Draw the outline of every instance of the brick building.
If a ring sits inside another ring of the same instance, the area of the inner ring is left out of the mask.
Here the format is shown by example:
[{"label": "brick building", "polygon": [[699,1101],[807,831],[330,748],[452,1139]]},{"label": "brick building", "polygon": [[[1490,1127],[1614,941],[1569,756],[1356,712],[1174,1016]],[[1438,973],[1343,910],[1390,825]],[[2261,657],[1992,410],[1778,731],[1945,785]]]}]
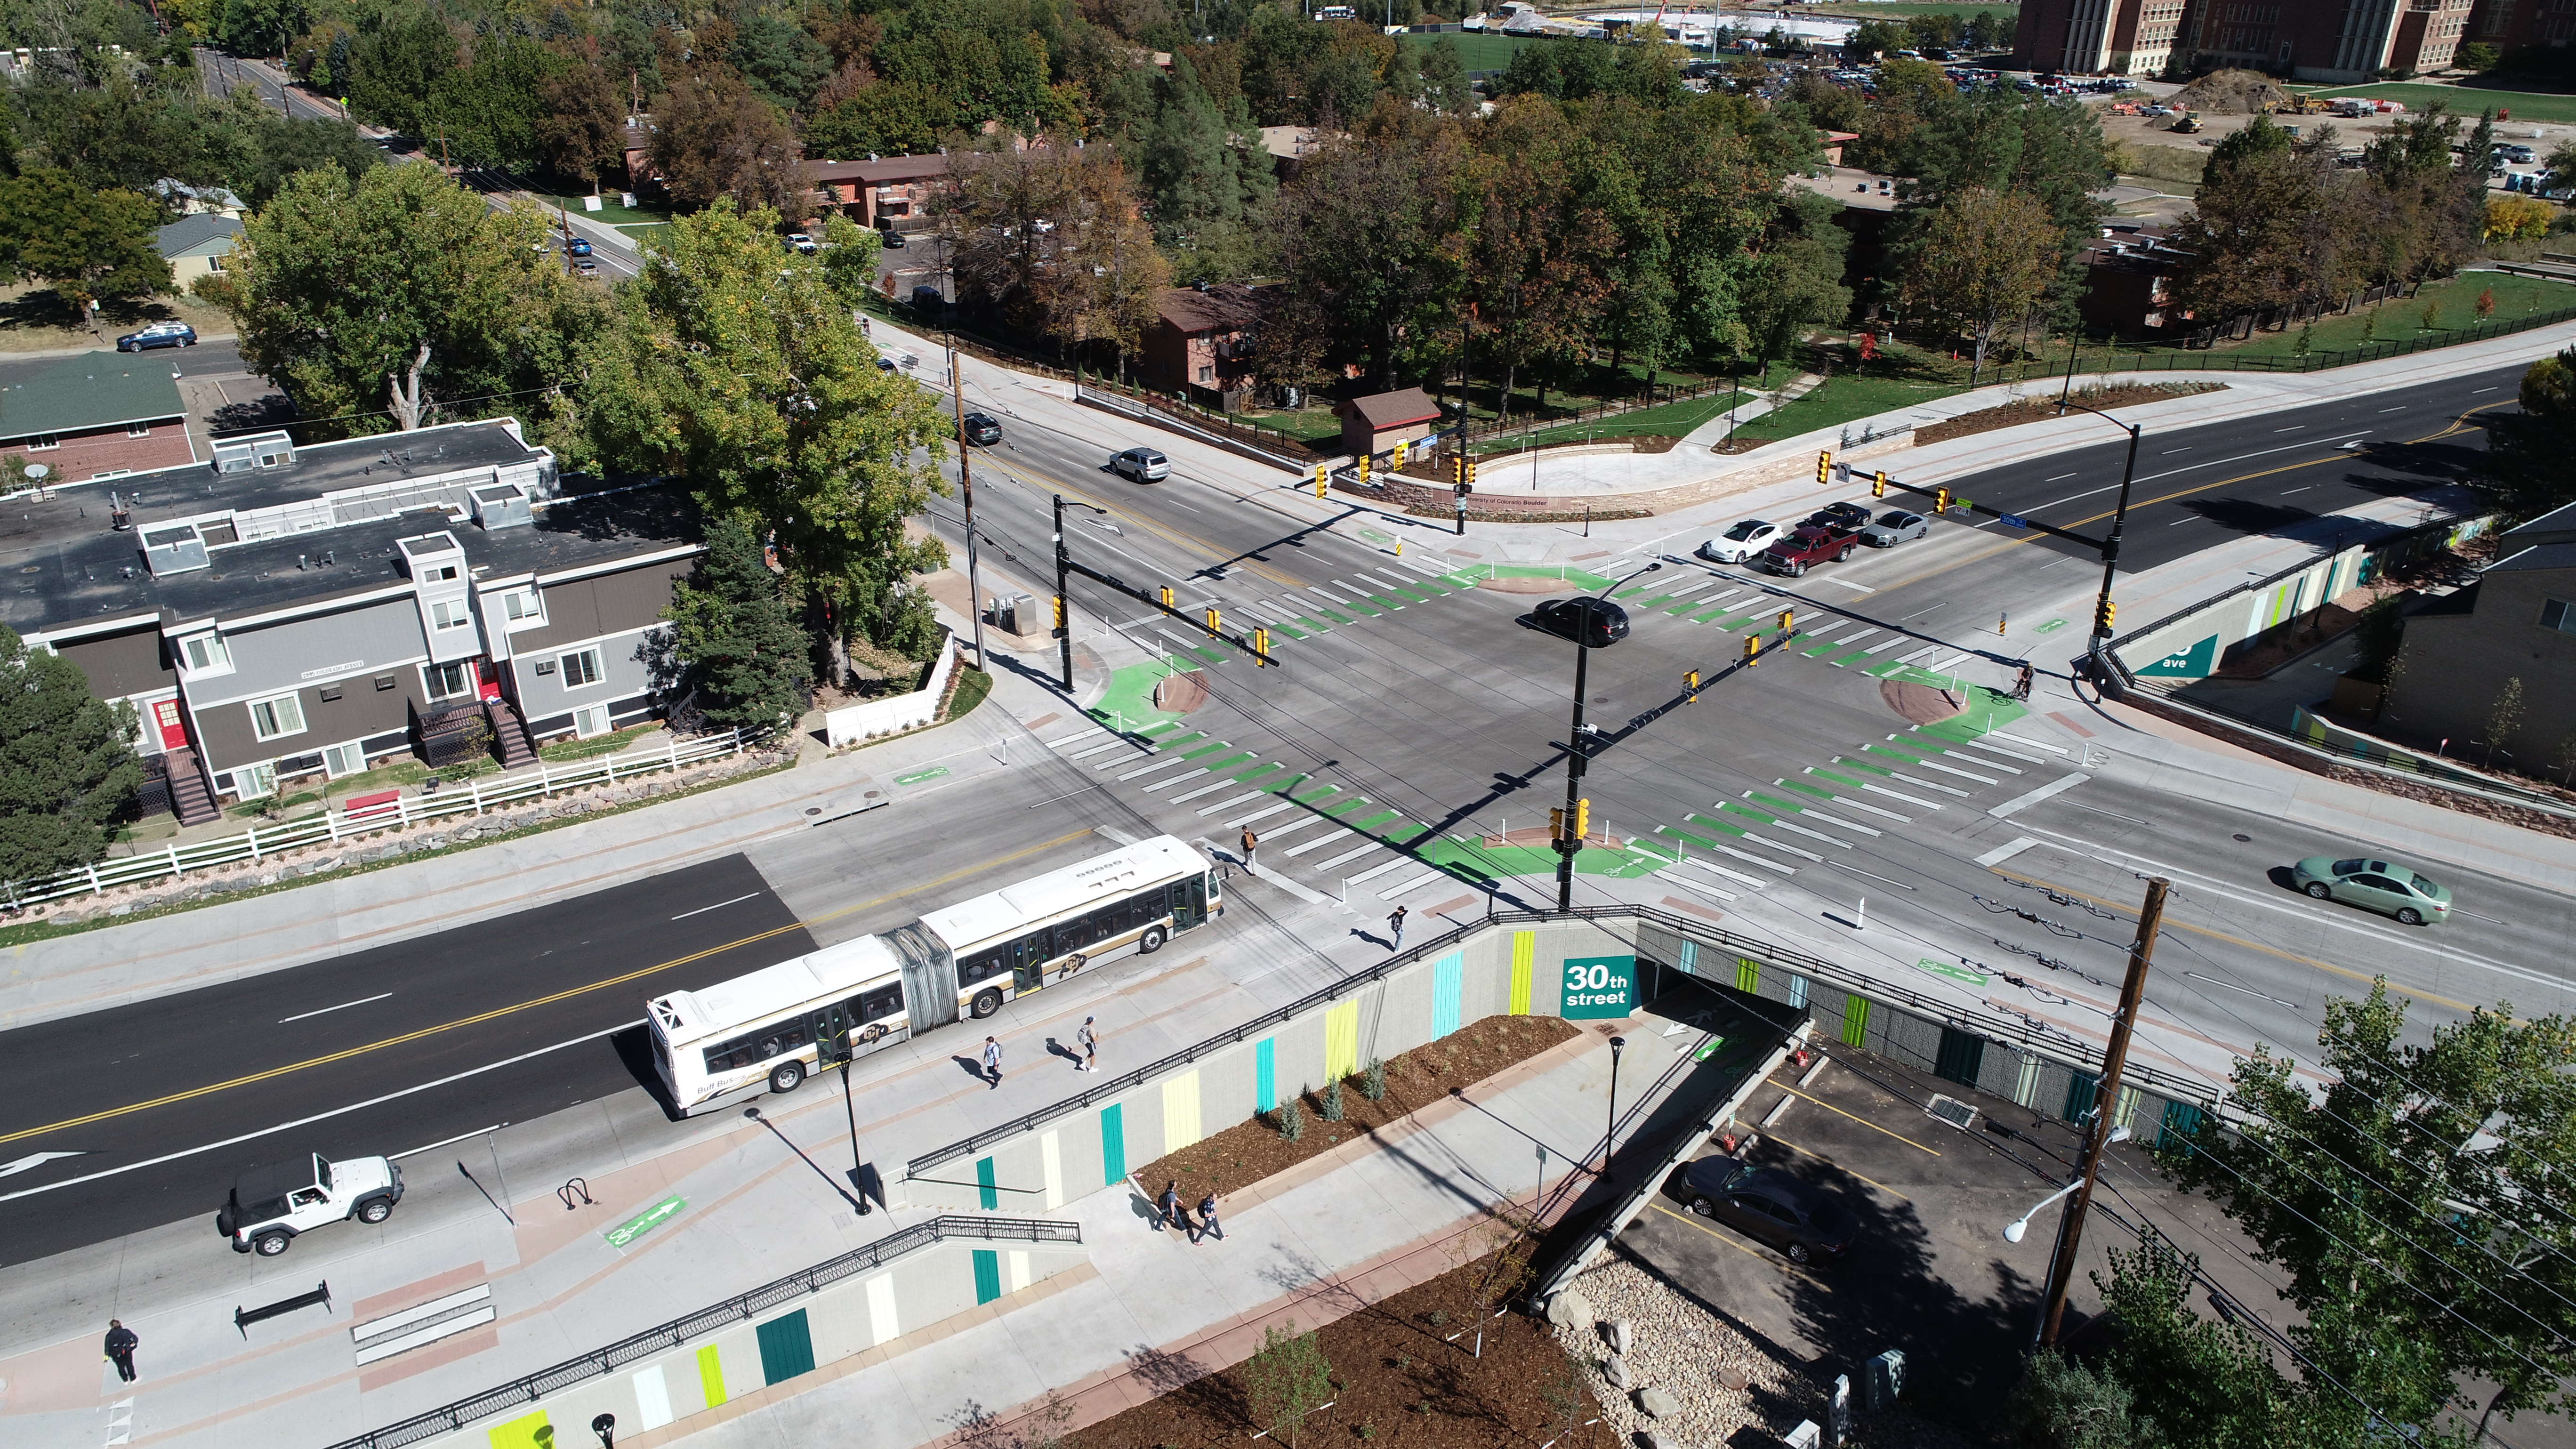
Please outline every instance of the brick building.
[{"label": "brick building", "polygon": [[1251,383],[1250,362],[1263,300],[1258,290],[1245,284],[1218,284],[1194,288],[1167,288],[1156,298],[1156,319],[1142,331],[1136,361],[1138,376],[1147,386],[1229,409],[1238,404]]},{"label": "brick building", "polygon": [[[2529,31],[2533,43],[2564,43],[2576,34],[2576,0],[2025,0],[2014,52],[2015,66],[2080,74],[2153,75],[2171,63],[2181,69],[2251,68],[2309,83],[2346,83],[2368,79],[2383,70],[2432,71],[2450,66],[2460,45],[2495,25],[2501,44],[2517,43]],[[2562,39],[2539,39],[2549,7],[2563,7]]]},{"label": "brick building", "polygon": [[50,486],[80,483],[195,462],[199,457],[169,360],[161,354],[99,351],[68,359],[24,382],[0,389],[0,454],[47,466]]}]

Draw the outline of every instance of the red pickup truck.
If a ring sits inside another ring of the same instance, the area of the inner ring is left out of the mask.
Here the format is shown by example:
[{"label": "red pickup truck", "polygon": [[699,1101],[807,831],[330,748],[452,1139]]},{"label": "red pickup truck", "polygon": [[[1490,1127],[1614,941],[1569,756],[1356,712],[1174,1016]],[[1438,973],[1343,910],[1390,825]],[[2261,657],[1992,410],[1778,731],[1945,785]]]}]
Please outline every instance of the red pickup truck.
[{"label": "red pickup truck", "polygon": [[1793,577],[1803,574],[1812,564],[1847,559],[1858,544],[1854,532],[1835,527],[1819,526],[1811,523],[1797,528],[1794,532],[1775,541],[1758,557],[1770,571]]}]

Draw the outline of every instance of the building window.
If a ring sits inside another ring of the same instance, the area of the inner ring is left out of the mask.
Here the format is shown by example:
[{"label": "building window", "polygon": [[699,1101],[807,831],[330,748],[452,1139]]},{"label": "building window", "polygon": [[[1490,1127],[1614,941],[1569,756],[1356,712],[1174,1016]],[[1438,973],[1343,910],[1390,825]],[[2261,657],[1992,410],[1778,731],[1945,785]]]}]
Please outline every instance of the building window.
[{"label": "building window", "polygon": [[459,575],[458,565],[452,564],[426,565],[421,568],[419,577],[423,581],[446,581],[456,579]]},{"label": "building window", "polygon": [[209,255],[206,260],[209,272],[222,273],[227,270],[222,255]]},{"label": "building window", "polygon": [[2545,600],[2541,613],[2540,622],[2542,627],[2576,635],[2576,603],[2552,598]]},{"label": "building window", "polygon": [[126,435],[130,438],[144,438],[149,436],[152,428],[148,422],[135,422],[127,424]]},{"label": "building window", "polygon": [[563,654],[559,660],[564,688],[568,690],[595,685],[601,680],[602,672],[600,651],[596,647]]},{"label": "building window", "polygon": [[423,666],[428,697],[434,701],[466,696],[472,692],[475,682],[473,674],[467,663],[460,661]]},{"label": "building window", "polygon": [[539,625],[545,621],[540,593],[534,586],[524,586],[509,591],[501,596],[501,608],[506,619],[512,627],[522,624]]},{"label": "building window", "polygon": [[10,446],[32,452],[54,450],[60,447],[58,436],[49,434],[32,435],[13,441]]},{"label": "building window", "polygon": [[181,640],[180,649],[186,671],[192,676],[210,676],[229,672],[232,666],[227,647],[220,634],[206,633]]},{"label": "building window", "polygon": [[245,801],[259,799],[275,793],[276,769],[273,762],[240,767],[232,773],[232,781],[238,798]]},{"label": "building window", "polygon": [[327,747],[322,753],[326,772],[332,779],[363,772],[366,768],[366,757],[362,741],[352,741]]},{"label": "building window", "polygon": [[431,611],[435,627],[441,631],[470,626],[472,618],[465,600],[434,601]]},{"label": "building window", "polygon": [[586,738],[608,733],[612,727],[611,713],[606,705],[593,705],[577,709],[574,714],[575,732],[578,737]]},{"label": "building window", "polygon": [[1213,366],[1203,365],[1198,368],[1198,381],[1203,384],[1213,382]]},{"label": "building window", "polygon": [[265,700],[255,701],[249,705],[256,737],[263,742],[302,733],[306,727],[297,695],[289,694]]}]

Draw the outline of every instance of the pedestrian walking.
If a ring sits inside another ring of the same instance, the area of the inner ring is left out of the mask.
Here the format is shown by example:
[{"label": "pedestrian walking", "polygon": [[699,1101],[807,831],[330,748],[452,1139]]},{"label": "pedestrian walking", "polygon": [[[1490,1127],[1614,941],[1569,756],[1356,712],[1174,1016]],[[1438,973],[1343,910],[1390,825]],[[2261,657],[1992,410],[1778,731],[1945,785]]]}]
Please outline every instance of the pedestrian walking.
[{"label": "pedestrian walking", "polygon": [[115,1319],[111,1319],[111,1326],[105,1338],[105,1355],[114,1365],[122,1381],[130,1383],[138,1378],[133,1357],[139,1343],[138,1336]]},{"label": "pedestrian walking", "polygon": [[992,1088],[998,1088],[1002,1079],[1002,1051],[995,1037],[988,1035],[982,1051],[982,1058],[987,1078]]},{"label": "pedestrian walking", "polygon": [[1085,1058],[1076,1064],[1077,1070],[1086,1071],[1096,1071],[1096,1059],[1098,1039],[1095,1017],[1087,1016],[1077,1034],[1077,1039]]},{"label": "pedestrian walking", "polygon": [[1241,853],[1242,861],[1248,873],[1254,873],[1254,853],[1258,845],[1257,835],[1248,827],[1243,830],[1241,838]]},{"label": "pedestrian walking", "polygon": [[1390,950],[1400,949],[1405,922],[1410,908],[1400,905],[1387,917],[1391,935]]},{"label": "pedestrian walking", "polygon": [[1158,1214],[1157,1223],[1158,1230],[1166,1224],[1176,1229],[1187,1229],[1188,1223],[1177,1189],[1177,1180],[1170,1180],[1157,1201]]},{"label": "pedestrian walking", "polygon": [[1198,1233],[1193,1236],[1194,1243],[1201,1234],[1222,1240],[1224,1236],[1219,1225],[1217,1194],[1211,1189],[1200,1201],[1197,1209],[1200,1220]]}]

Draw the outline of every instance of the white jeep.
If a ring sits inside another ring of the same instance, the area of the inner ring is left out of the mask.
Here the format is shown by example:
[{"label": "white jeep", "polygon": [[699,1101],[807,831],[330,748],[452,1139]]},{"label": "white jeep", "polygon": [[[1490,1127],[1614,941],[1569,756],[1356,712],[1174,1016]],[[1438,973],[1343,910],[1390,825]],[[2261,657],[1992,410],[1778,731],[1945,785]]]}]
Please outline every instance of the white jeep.
[{"label": "white jeep", "polygon": [[236,1251],[271,1256],[283,1253],[296,1235],[326,1224],[352,1218],[373,1225],[387,1220],[405,1190],[399,1168],[387,1158],[372,1157],[333,1162],[313,1153],[303,1161],[256,1169],[240,1178],[217,1216],[217,1227]]}]

